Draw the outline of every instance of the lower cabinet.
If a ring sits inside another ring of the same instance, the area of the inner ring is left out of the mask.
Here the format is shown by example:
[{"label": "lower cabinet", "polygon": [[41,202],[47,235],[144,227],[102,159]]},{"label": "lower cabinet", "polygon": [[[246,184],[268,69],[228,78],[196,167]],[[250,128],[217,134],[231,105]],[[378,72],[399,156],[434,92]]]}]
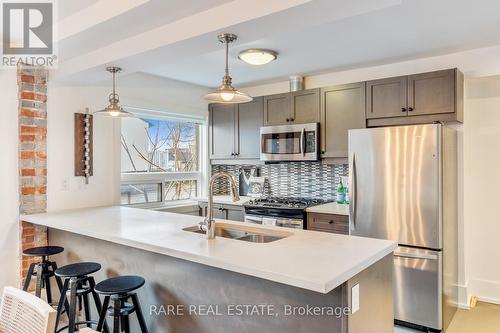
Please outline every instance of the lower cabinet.
[{"label": "lower cabinet", "polygon": [[317,213],[307,213],[307,229],[310,230],[328,232],[333,233],[344,234],[349,235],[349,217],[344,215],[329,214]]},{"label": "lower cabinet", "polygon": [[[223,204],[219,204],[213,203],[212,210],[214,219],[229,220],[244,222],[245,214],[244,207],[237,205]],[[199,204],[200,208],[200,212],[203,217],[207,215],[208,204],[205,202]]]},{"label": "lower cabinet", "polygon": [[168,207],[160,209],[157,210],[167,212],[181,214],[197,216],[200,216],[200,210],[198,205],[194,204],[194,205],[185,206],[177,207]]}]

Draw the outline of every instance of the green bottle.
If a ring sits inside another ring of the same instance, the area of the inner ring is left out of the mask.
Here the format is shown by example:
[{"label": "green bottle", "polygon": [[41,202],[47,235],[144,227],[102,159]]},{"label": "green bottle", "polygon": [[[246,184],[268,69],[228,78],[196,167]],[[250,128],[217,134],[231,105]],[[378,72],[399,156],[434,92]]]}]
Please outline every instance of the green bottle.
[{"label": "green bottle", "polygon": [[337,190],[336,202],[339,204],[344,204],[346,201],[346,189],[344,186],[341,177],[340,182],[340,184]]}]

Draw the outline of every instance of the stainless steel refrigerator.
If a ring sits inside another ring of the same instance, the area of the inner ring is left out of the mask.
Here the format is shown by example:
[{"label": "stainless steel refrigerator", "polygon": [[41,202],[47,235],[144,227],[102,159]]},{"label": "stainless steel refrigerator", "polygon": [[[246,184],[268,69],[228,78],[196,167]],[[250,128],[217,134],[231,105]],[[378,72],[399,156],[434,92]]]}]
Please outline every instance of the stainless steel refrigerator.
[{"label": "stainless steel refrigerator", "polygon": [[394,240],[400,244],[394,255],[394,270],[393,281],[395,319],[397,323],[415,325],[436,330],[445,330],[456,310],[458,293],[457,280],[457,132],[440,124],[422,125],[349,130],[349,178],[350,224],[352,235]]}]

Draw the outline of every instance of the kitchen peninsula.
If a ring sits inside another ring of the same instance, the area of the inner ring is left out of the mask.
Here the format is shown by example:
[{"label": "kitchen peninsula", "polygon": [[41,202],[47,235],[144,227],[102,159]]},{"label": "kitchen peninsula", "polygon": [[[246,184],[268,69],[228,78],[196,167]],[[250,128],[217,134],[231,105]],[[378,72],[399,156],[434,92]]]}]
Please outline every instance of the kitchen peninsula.
[{"label": "kitchen peninsula", "polygon": [[[104,268],[95,276],[98,281],[116,275],[139,274],[147,280],[147,286],[139,291],[150,332],[310,332],[359,332],[388,333],[393,331],[392,292],[392,253],[396,246],[395,242],[374,239],[268,226],[251,227],[247,224],[229,221],[219,222],[225,227],[265,234],[278,235],[280,239],[266,243],[257,243],[221,237],[208,241],[203,234],[182,230],[197,225],[203,217],[184,215],[116,206],[23,216],[22,220],[49,228],[49,244],[62,246],[67,250],[56,258],[60,266],[72,262],[99,261]],[[257,313],[228,313],[236,305],[266,306],[266,311]],[[332,308],[353,311],[349,314],[327,312]],[[207,313],[189,310],[200,307],[215,310]],[[174,309],[185,308],[182,313],[157,309]],[[307,307],[319,309],[313,314],[304,311]]]}]

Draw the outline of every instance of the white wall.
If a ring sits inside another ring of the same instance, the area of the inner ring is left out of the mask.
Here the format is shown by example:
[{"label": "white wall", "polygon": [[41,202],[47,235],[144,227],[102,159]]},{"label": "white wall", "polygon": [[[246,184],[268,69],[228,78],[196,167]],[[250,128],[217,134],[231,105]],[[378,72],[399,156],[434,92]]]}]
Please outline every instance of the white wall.
[{"label": "white wall", "polygon": [[1,94],[0,101],[0,157],[1,161],[0,166],[0,181],[1,185],[0,198],[0,253],[2,254],[3,268],[0,274],[0,290],[5,286],[9,285],[16,286],[18,282],[19,231],[18,230],[19,203],[18,180],[18,118],[17,85],[16,70],[0,70],[0,90]]},{"label": "white wall", "polygon": [[[48,210],[53,211],[93,206],[110,205],[119,202],[120,140],[120,123],[115,120],[104,118],[95,118],[94,133],[94,168],[95,176],[91,178],[89,185],[85,185],[82,178],[74,178],[73,117],[74,112],[83,112],[85,107],[90,107],[91,111],[104,107],[109,93],[109,81],[98,86],[90,87],[62,86],[49,82],[48,93],[48,134],[47,139],[48,161]],[[1,154],[0,173],[1,190],[0,195],[0,251],[5,269],[0,273],[0,290],[7,285],[18,285],[19,228],[18,145],[18,111],[17,78],[15,69],[0,70],[0,150]],[[120,97],[128,105],[174,111],[178,113],[206,116],[207,105],[201,98],[208,89],[146,75],[129,75],[124,82]]]},{"label": "white wall", "polygon": [[468,267],[468,295],[476,295],[482,300],[500,303],[500,217],[498,208],[500,197],[500,76],[468,80],[466,88],[466,108],[464,126],[464,195],[465,239],[467,246],[466,252]]},{"label": "white wall", "polygon": [[[305,77],[305,89],[367,80],[457,67],[466,74],[465,125],[454,126],[458,130],[459,146],[459,177],[458,181],[459,197],[459,241],[459,305],[467,308],[470,296],[475,295],[484,300],[500,303],[500,267],[499,263],[500,253],[500,225],[496,208],[500,195],[500,77],[480,78],[489,75],[500,75],[500,46],[496,46],[451,54],[390,64],[309,76]],[[255,96],[286,92],[289,88],[287,80],[263,85],[247,87],[240,90]]]},{"label": "white wall", "polygon": [[102,97],[105,93],[104,89],[91,87],[57,87],[49,84],[48,90],[47,159],[48,180],[47,189],[47,211],[54,211],[72,209],[84,207],[110,205],[118,203],[120,143],[120,120],[103,117],[94,117],[94,151],[94,175],[87,186],[84,182],[83,177],[74,177],[74,112],[85,112],[85,107],[95,110],[103,105]]},{"label": "white wall", "polygon": [[[119,204],[120,158],[120,120],[103,117],[94,117],[94,176],[90,178],[90,182],[87,186],[82,177],[74,177],[74,112],[84,112],[87,106],[92,112],[105,108],[110,91],[111,81],[103,82],[95,86],[70,86],[49,82],[48,93],[48,133],[47,138],[48,162],[48,211],[54,211],[95,206]],[[202,97],[208,90],[206,88],[144,74],[118,75],[117,89],[123,105],[203,117],[207,117],[207,104]]]}]

